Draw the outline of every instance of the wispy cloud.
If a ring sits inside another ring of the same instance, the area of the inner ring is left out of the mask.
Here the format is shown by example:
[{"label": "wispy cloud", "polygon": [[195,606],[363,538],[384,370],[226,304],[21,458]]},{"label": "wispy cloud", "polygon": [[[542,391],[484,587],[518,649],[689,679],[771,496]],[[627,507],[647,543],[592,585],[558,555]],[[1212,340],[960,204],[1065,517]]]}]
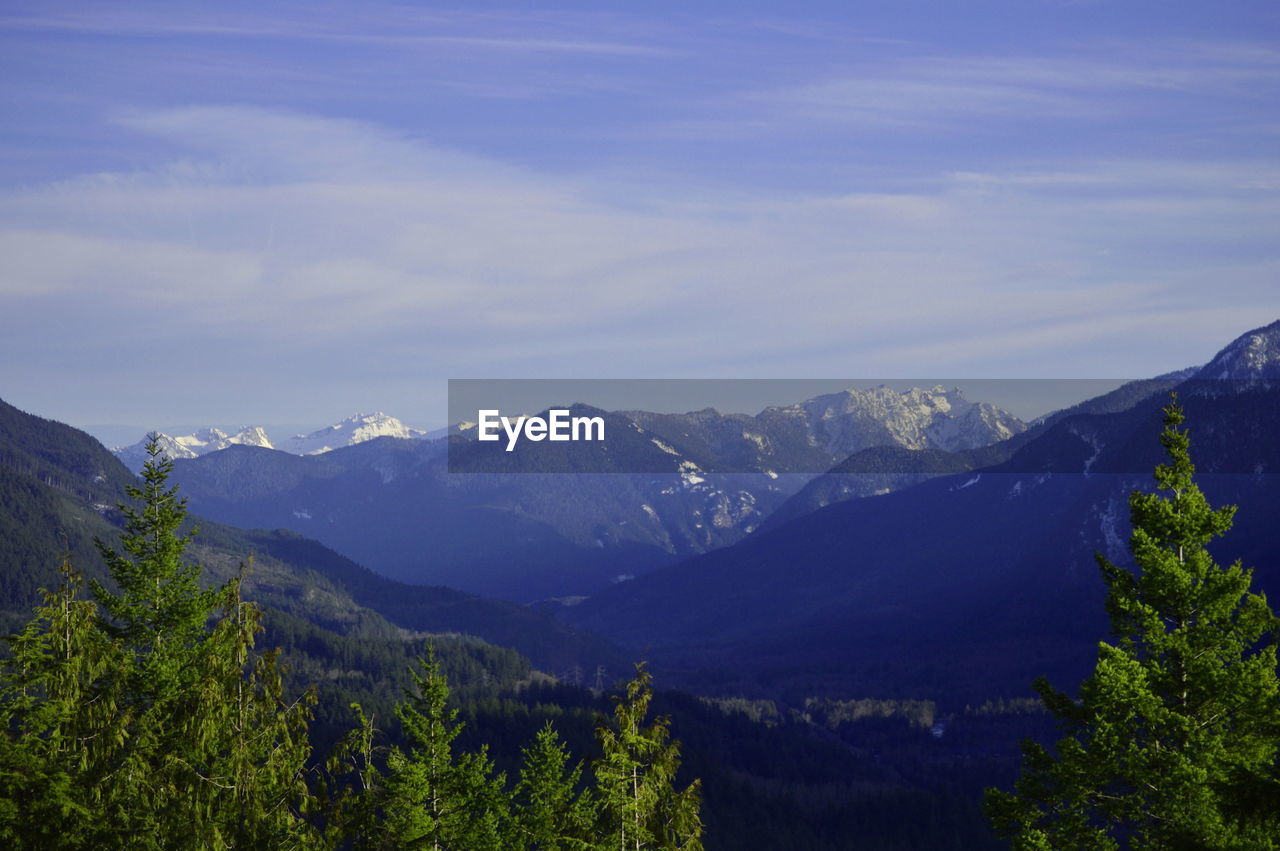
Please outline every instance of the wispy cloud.
[{"label": "wispy cloud", "polygon": [[[0,203],[0,279],[6,359],[35,344],[36,328],[70,322],[89,363],[111,364],[117,331],[100,320],[112,316],[145,337],[148,329],[179,322],[189,346],[168,356],[164,369],[198,370],[203,353],[217,351],[226,370],[255,370],[264,386],[281,381],[305,359],[322,375],[340,374],[350,356],[368,364],[407,358],[436,374],[597,371],[603,364],[626,364],[631,374],[829,374],[834,369],[923,374],[988,364],[998,354],[1021,369],[1046,368],[1044,356],[1094,333],[1171,325],[1219,340],[1251,314],[1265,320],[1275,308],[1273,240],[1259,221],[1277,221],[1280,204],[1271,193],[1223,190],[1206,204],[1205,183],[1243,186],[1258,177],[1235,165],[1103,163],[1094,172],[941,176],[931,191],[760,199],[690,196],[667,186],[665,200],[637,209],[624,194],[578,177],[553,177],[480,157],[451,152],[361,123],[242,108],[202,108],[133,116],[130,126],[183,146],[192,155],[157,169],[83,177],[12,194]],[[1146,364],[1087,362],[1091,373],[1136,374]],[[1254,265],[1220,260],[1224,245]],[[906,343],[905,329],[935,344]]]}]

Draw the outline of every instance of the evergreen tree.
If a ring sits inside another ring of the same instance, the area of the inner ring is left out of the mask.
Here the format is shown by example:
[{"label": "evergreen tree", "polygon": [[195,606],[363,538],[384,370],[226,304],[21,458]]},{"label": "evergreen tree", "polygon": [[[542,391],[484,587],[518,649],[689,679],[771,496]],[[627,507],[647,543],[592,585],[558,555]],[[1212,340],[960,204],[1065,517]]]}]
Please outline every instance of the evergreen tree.
[{"label": "evergreen tree", "polygon": [[121,710],[120,687],[124,656],[120,647],[100,630],[95,605],[76,598],[83,581],[64,560],[62,582],[56,591],[42,593],[45,599],[24,631],[10,639],[11,656],[0,684],[0,745],[0,840],[11,848],[89,847],[100,829],[100,814],[87,790],[104,780],[121,749],[127,717]]},{"label": "evergreen tree", "polygon": [[[121,640],[137,657],[138,686],[144,689],[178,689],[183,684],[192,648],[208,639],[207,623],[227,589],[202,590],[199,586],[200,566],[184,560],[185,550],[198,530],[179,531],[187,516],[186,499],[177,497],[177,488],[166,487],[174,462],[162,455],[156,434],[148,435],[148,458],[141,473],[143,487],[129,486],[128,493],[140,506],[120,505],[125,521],[121,554],[98,539],[94,541],[119,592],[113,592],[97,581],[90,582],[93,595],[104,611],[107,632]],[[157,690],[152,696],[159,699],[167,695]]]},{"label": "evergreen tree", "polygon": [[[94,582],[95,603],[75,600],[78,581],[71,574],[15,642],[0,713],[7,722],[0,782],[44,803],[0,809],[1,829],[30,847],[255,848],[294,847],[315,837],[302,815],[312,805],[302,770],[309,751],[306,732],[312,696],[285,705],[274,653],[252,659],[260,612],[240,599],[240,577],[211,592],[198,587],[200,568],[182,560],[191,535],[177,532],[186,518],[185,505],[165,483],[171,467],[152,438],[142,486],[129,491],[142,505],[122,508],[126,517],[121,554],[99,543],[118,593]],[[50,805],[66,816],[46,840]]]},{"label": "evergreen tree", "polygon": [[616,700],[613,722],[600,719],[595,733],[603,754],[594,765],[600,808],[596,839],[600,848],[622,851],[641,851],[645,849],[683,849],[701,851],[700,782],[696,780],[682,790],[676,791],[674,780],[680,764],[679,743],[670,738],[668,718],[658,717],[647,727],[643,725],[652,697],[651,676],[642,663],[636,665],[636,676]]},{"label": "evergreen tree", "polygon": [[569,767],[570,755],[551,723],[547,722],[530,745],[523,752],[523,765],[520,778],[513,792],[513,834],[509,846],[536,851],[561,851],[590,848],[589,837],[596,813],[591,796],[576,791],[583,771],[580,764]]},{"label": "evergreen tree", "polygon": [[377,801],[381,788],[381,774],[375,763],[375,740],[378,732],[358,702],[349,706],[355,712],[357,724],[340,739],[326,763],[326,777],[321,792],[327,806],[327,840],[334,846],[347,842],[358,848],[376,848],[381,830],[381,818]]},{"label": "evergreen tree", "polygon": [[194,823],[205,825],[210,844],[234,848],[282,848],[313,844],[319,838],[303,816],[317,805],[307,786],[304,767],[309,756],[308,724],[315,699],[313,690],[288,703],[283,696],[282,672],[274,649],[253,657],[256,632],[260,631],[261,610],[240,599],[240,576],[225,589],[222,616],[218,619],[197,662],[199,675],[174,714],[179,738],[189,742],[189,759],[180,751],[167,754],[180,779],[185,774],[188,799],[183,803]]},{"label": "evergreen tree", "polygon": [[1161,440],[1169,459],[1154,470],[1158,493],[1133,492],[1130,499],[1132,530],[1130,550],[1138,569],[1133,573],[1099,556],[1115,643],[1100,643],[1097,667],[1074,699],[1039,679],[1036,689],[1065,732],[1054,753],[1030,742],[1024,745],[1024,770],[1013,794],[989,789],[987,807],[995,827],[1020,849],[1137,848],[1280,849],[1280,776],[1277,771],[1280,725],[1275,643],[1264,641],[1275,634],[1277,623],[1262,595],[1249,592],[1252,574],[1237,562],[1224,569],[1213,562],[1205,545],[1231,528],[1235,507],[1212,508],[1195,483],[1183,413],[1175,400],[1166,409]]},{"label": "evergreen tree", "polygon": [[449,687],[431,648],[426,659],[421,661],[421,672],[413,671],[414,687],[407,690],[405,698],[394,710],[401,724],[406,748],[391,748],[381,780],[369,793],[376,806],[364,806],[365,822],[358,826],[367,847],[448,851],[503,851],[509,818],[509,801],[504,790],[505,776],[493,774],[493,765],[484,748],[478,753],[454,754],[453,743],[462,729],[455,709],[448,707]]}]

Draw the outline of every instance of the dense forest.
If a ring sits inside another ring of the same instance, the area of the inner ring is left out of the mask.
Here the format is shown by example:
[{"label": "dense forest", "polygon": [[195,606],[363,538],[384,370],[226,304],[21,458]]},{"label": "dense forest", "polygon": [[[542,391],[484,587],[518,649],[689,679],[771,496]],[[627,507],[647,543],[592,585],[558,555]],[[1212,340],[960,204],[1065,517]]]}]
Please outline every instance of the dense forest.
[{"label": "dense forest", "polygon": [[[138,507],[124,506],[125,528],[120,551],[97,542],[113,584],[92,580],[84,600],[81,579],[66,561],[60,581],[13,644],[1,704],[7,734],[0,746],[0,835],[18,847],[286,847],[352,844],[372,848],[434,847],[466,849],[640,847],[700,848],[699,782],[676,786],[680,751],[663,716],[646,721],[653,688],[643,666],[596,727],[597,752],[589,784],[549,723],[528,742],[514,784],[496,771],[485,746],[465,752],[452,744],[462,730],[435,648],[429,644],[402,699],[393,706],[399,741],[387,745],[359,703],[351,703],[355,723],[322,763],[313,762],[309,731],[318,690],[287,695],[277,649],[255,654],[262,610],[241,598],[241,577],[214,588],[200,587],[200,568],[184,557],[194,532],[181,532],[186,504],[166,482],[172,466],[153,441],[141,486],[128,488]],[[482,673],[527,674],[509,654],[465,655]]]}]

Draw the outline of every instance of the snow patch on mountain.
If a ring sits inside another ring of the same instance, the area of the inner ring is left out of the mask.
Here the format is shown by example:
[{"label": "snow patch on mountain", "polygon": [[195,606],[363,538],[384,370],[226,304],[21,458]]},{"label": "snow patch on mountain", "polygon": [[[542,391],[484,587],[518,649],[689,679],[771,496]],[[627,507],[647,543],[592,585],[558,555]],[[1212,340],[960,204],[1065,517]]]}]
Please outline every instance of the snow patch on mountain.
[{"label": "snow patch on mountain", "polygon": [[1247,333],[1238,338],[1222,350],[1195,375],[1197,379],[1239,380],[1243,381],[1280,379],[1280,320],[1266,326]]},{"label": "snow patch on mountain", "polygon": [[959,388],[946,389],[940,385],[929,389],[914,387],[901,392],[883,385],[870,389],[848,389],[838,393],[819,396],[797,405],[766,410],[765,414],[778,414],[806,421],[811,445],[820,446],[836,457],[846,457],[869,447],[891,445],[917,450],[929,448],[956,451],[989,445],[1024,431],[1027,425],[1009,412],[988,403],[969,401]]},{"label": "snow patch on mountain", "polygon": [[678,456],[680,453],[672,447],[664,442],[656,438],[651,438],[651,442],[663,452],[673,455]]}]

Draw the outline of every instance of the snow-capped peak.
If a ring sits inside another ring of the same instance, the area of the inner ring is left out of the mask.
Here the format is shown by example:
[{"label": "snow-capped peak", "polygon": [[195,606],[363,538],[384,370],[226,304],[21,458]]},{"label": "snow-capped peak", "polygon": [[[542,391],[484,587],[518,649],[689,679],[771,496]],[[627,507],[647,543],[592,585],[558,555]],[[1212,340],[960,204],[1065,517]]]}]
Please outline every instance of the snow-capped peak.
[{"label": "snow-capped peak", "polygon": [[[190,434],[175,437],[162,433],[157,433],[162,454],[173,460],[194,458],[235,445],[241,445],[281,450],[293,454],[317,454],[381,437],[416,438],[425,436],[426,432],[409,427],[394,417],[377,412],[372,414],[358,414],[340,422],[306,435],[297,435],[276,446],[263,426],[245,426],[232,436],[217,428],[200,429]],[[135,444],[110,450],[132,469],[139,470],[146,458],[145,438]]]},{"label": "snow-capped peak", "polygon": [[[200,429],[190,434],[175,437],[158,431],[157,436],[162,455],[174,460],[193,458],[234,445],[256,446],[270,449],[274,448],[264,428],[260,426],[246,426],[232,436],[217,428]],[[126,447],[118,447],[111,450],[132,469],[139,469],[146,458],[146,437],[137,443]]]},{"label": "snow-capped peak", "polygon": [[267,448],[271,449],[275,448],[263,426],[254,426],[244,428],[233,437],[229,439],[229,443]]},{"label": "snow-capped peak", "polygon": [[427,432],[409,427],[396,418],[380,412],[369,414],[357,414],[340,422],[305,435],[297,435],[281,444],[280,449],[298,455],[316,454],[382,437],[393,437],[405,439],[423,437]]}]

